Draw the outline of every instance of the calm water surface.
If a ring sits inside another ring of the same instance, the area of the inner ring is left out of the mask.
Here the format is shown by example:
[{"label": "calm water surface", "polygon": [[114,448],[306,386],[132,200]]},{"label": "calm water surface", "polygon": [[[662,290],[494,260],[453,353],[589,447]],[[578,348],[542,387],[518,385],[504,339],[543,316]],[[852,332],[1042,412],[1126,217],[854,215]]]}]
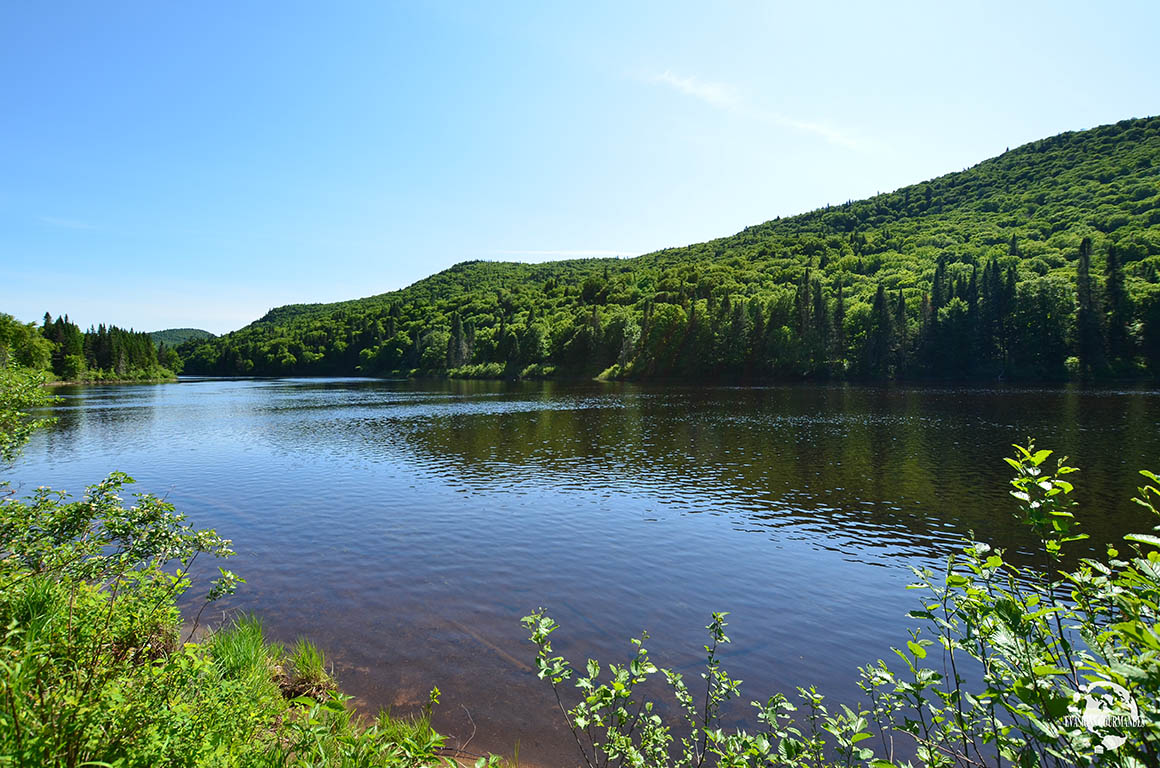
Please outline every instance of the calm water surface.
[{"label": "calm water surface", "polygon": [[1011,518],[1006,490],[1008,445],[1029,435],[1074,458],[1083,523],[1097,544],[1149,525],[1129,503],[1139,468],[1160,466],[1160,392],[812,387],[678,389],[591,385],[315,380],[189,380],[176,385],[63,388],[55,428],[34,438],[14,474],[24,493],[41,484],[78,492],[115,468],[136,477],[139,489],[166,496],[195,522],[233,538],[238,555],[229,565],[249,581],[223,609],[260,613],[272,637],[286,642],[306,634],[328,651],[342,685],[367,709],[414,710],[434,684],[445,692],[435,723],[474,751],[509,751],[518,739],[522,761],[543,765],[574,765],[572,738],[559,722],[549,690],[530,672],[533,655],[518,619],[540,605],[561,623],[556,649],[574,658],[627,659],[628,638],[647,628],[657,660],[695,675],[705,622],[713,609],[731,611],[727,667],[744,682],[745,701],[811,682],[839,701],[856,698],[856,668],[904,642],[911,566],[932,565],[971,532],[1019,552],[1029,544]]}]

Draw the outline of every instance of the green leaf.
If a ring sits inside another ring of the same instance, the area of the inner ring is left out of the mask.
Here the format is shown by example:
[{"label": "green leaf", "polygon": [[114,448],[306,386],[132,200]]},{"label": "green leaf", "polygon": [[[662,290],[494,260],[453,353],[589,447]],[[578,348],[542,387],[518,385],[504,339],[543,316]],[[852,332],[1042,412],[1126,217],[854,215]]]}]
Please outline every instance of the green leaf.
[{"label": "green leaf", "polygon": [[1051,665],[1041,665],[1037,666],[1034,666],[1032,671],[1037,676],[1046,676],[1067,674],[1067,670]]},{"label": "green leaf", "polygon": [[927,653],[924,647],[913,641],[908,641],[907,646],[913,655],[917,658],[921,659],[926,657]]},{"label": "green leaf", "polygon": [[598,677],[600,672],[600,665],[596,660],[590,659],[587,662],[587,668],[588,676],[594,679]]},{"label": "green leaf", "polygon": [[1129,534],[1124,536],[1125,540],[1153,546],[1160,547],[1160,537],[1148,534]]}]

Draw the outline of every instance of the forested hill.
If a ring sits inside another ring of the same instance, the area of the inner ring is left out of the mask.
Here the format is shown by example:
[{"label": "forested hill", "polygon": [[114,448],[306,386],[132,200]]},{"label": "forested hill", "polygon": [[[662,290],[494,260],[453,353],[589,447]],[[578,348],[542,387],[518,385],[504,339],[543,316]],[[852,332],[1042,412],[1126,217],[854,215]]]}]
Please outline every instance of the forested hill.
[{"label": "forested hill", "polygon": [[189,340],[200,340],[213,338],[214,334],[204,330],[189,328],[173,328],[158,331],[148,332],[155,344],[170,347],[175,347]]},{"label": "forested hill", "polygon": [[466,262],[394,292],[345,303],[282,306],[238,332],[180,347],[187,373],[327,375],[592,376],[757,379],[816,377],[847,378],[956,378],[1046,380],[1075,376],[1156,376],[1160,369],[1160,118],[1154,117],[1064,134],[1022,146],[967,170],[881,195],[751,227],[730,237],[627,259],[594,259],[538,264]]}]

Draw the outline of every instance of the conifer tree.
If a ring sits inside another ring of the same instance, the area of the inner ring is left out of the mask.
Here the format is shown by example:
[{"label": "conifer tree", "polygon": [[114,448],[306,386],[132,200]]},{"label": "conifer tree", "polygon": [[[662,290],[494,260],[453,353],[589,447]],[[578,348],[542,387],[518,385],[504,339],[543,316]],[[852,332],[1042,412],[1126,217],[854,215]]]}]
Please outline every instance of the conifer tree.
[{"label": "conifer tree", "polygon": [[895,326],[897,355],[896,364],[896,372],[900,377],[907,367],[908,343],[908,334],[906,302],[901,285],[898,290],[895,306],[894,328]]},{"label": "conifer tree", "polygon": [[804,342],[811,329],[810,304],[810,270],[807,266],[797,286],[795,297],[795,303],[796,315],[795,319],[797,332],[800,340]]},{"label": "conifer tree", "polygon": [[829,320],[821,280],[814,280],[812,288],[812,322],[814,326],[813,330],[817,338],[814,361],[817,365],[825,360],[829,344]]},{"label": "conifer tree", "polygon": [[1107,308],[1107,336],[1109,356],[1113,364],[1120,365],[1131,362],[1134,356],[1129,335],[1129,326],[1132,316],[1132,308],[1125,286],[1125,277],[1115,245],[1109,245],[1107,255],[1105,270],[1105,293]]},{"label": "conifer tree", "polygon": [[452,315],[451,329],[446,356],[446,367],[450,369],[461,366],[466,362],[467,354],[467,345],[463,325],[460,316],[457,312]]},{"label": "conifer tree", "polygon": [[1077,345],[1081,371],[1085,377],[1102,373],[1104,366],[1104,340],[1101,325],[1101,311],[1095,287],[1090,272],[1091,265],[1092,243],[1090,237],[1084,237],[1081,243],[1077,264],[1076,285],[1077,314],[1076,319]]},{"label": "conifer tree", "polygon": [[945,254],[940,254],[936,263],[936,268],[931,287],[931,300],[932,310],[935,314],[946,302],[950,298],[947,294],[945,261],[946,262]]},{"label": "conifer tree", "polygon": [[876,378],[886,378],[889,374],[894,338],[893,319],[883,284],[879,283],[872,308],[865,350],[865,368],[867,375]]},{"label": "conifer tree", "polygon": [[845,329],[845,302],[841,278],[839,277],[837,283],[833,321],[833,353],[836,360],[841,361],[847,357],[847,343]]}]

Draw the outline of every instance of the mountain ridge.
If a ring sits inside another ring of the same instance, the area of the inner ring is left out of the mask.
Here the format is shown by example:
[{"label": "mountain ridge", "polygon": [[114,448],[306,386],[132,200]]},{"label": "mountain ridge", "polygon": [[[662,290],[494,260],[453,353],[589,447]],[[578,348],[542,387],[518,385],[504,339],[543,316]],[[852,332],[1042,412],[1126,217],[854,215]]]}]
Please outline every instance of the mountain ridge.
[{"label": "mountain ridge", "polygon": [[[540,264],[617,263],[732,239],[754,230],[798,221],[802,221],[859,203],[918,189],[925,185],[947,180],[1009,157],[1026,153],[1039,154],[1044,146],[1049,146],[1052,142],[1063,141],[1093,131],[1136,122],[1158,120],[1160,115],[1141,118],[1129,118],[1113,124],[1098,126],[1087,129],[1065,131],[1050,137],[1036,140],[1007,150],[1003,153],[980,161],[960,171],[952,171],[922,182],[905,185],[894,190],[857,201],[849,200],[844,203],[829,204],[800,213],[777,217],[744,228],[733,234],[681,246],[669,246],[632,257],[597,257],[554,260]],[[527,262],[500,260],[471,259],[456,263],[449,267],[400,288],[363,297],[332,302],[318,302],[285,305],[271,309],[254,323],[271,321],[271,316],[277,318],[282,310],[293,307],[313,309],[337,308],[357,302],[384,299],[404,291],[444,273],[475,264],[534,265]]]},{"label": "mountain ridge", "polygon": [[[1132,305],[1130,319],[1117,310],[1134,335],[1130,352],[1118,347],[1108,360],[1086,360],[1080,367],[1124,374],[1149,366],[1155,329],[1150,321],[1160,249],[1160,119],[1151,116],[1040,139],[958,171],[867,198],[755,224],[732,235],[624,259],[581,259],[540,263],[465,261],[397,290],[331,304],[285,305],[208,346],[188,345],[182,353],[196,370],[236,373],[255,372],[308,374],[454,373],[458,375],[587,375],[604,371],[613,376],[709,375],[690,359],[689,341],[729,375],[764,378],[788,376],[912,377],[918,374],[1024,378],[1061,378],[1076,355],[1076,306],[1064,307],[1067,281],[1075,282],[1075,265],[1084,237],[1091,239],[1097,263],[1113,249]],[[972,324],[983,301],[997,304],[995,281],[1005,282],[1014,269],[1013,304],[1020,289],[1044,311],[1070,316],[1053,331],[1059,348],[1046,359],[1010,361],[1009,338],[996,351],[993,327],[972,341],[983,363],[977,369],[948,371],[932,357],[930,332],[952,299],[961,299]],[[639,359],[654,309],[662,308],[669,339]],[[864,345],[892,311],[894,328],[875,343],[895,350],[893,363],[880,348],[871,356]],[[629,330],[615,355],[607,346],[603,327],[612,320]],[[901,305],[870,320],[879,284]],[[748,335],[742,355],[723,353],[729,333]],[[534,325],[539,327],[514,356],[505,336],[513,332],[516,346]],[[746,305],[741,319],[716,317],[739,303]],[[442,365],[430,345],[447,346]],[[470,326],[455,332],[454,314]],[[789,334],[770,333],[771,321]]]}]

